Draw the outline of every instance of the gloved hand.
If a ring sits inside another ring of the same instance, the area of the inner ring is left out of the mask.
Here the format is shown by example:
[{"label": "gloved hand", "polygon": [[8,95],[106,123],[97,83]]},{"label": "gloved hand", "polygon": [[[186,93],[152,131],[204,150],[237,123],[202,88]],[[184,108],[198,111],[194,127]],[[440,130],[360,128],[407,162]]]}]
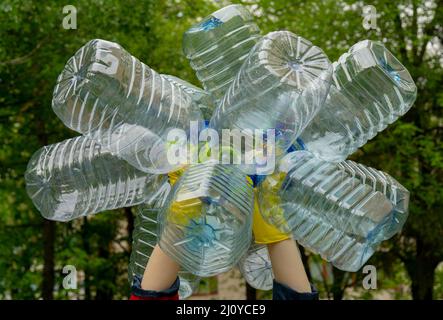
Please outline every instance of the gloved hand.
[{"label": "gloved hand", "polygon": [[[202,202],[197,198],[191,198],[193,199],[184,200],[179,202],[175,201],[171,204],[170,209],[170,214],[168,215],[169,221],[179,225],[187,225],[191,219],[199,217],[201,213],[202,207]],[[168,173],[169,181],[172,187],[182,175],[187,168],[182,168],[175,171]]]},{"label": "gloved hand", "polygon": [[280,230],[283,233],[290,233],[290,229],[285,218],[284,211],[281,205],[282,200],[280,197],[280,192],[287,173],[281,172],[277,172],[267,176],[265,180],[262,181],[256,192],[256,198],[258,201],[261,215],[265,222]]},{"label": "gloved hand", "polygon": [[279,242],[286,239],[290,238],[290,234],[284,233],[274,226],[266,222],[263,218],[260,212],[258,204],[257,192],[255,192],[254,202],[253,225],[252,225],[254,237],[257,244],[269,244]]}]

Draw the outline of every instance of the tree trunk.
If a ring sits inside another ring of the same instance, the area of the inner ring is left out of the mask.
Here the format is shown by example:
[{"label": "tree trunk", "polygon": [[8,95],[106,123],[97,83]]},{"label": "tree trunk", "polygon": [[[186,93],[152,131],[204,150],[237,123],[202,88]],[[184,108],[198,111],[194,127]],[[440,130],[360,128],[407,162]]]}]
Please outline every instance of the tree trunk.
[{"label": "tree trunk", "polygon": [[306,255],[304,247],[303,247],[299,245],[299,249],[302,261],[307,275],[309,281],[312,283],[312,280],[309,265],[308,260],[308,256]]},{"label": "tree trunk", "polygon": [[420,239],[417,239],[417,249],[415,259],[404,261],[408,273],[412,283],[411,288],[413,300],[433,300],[433,287],[435,275],[435,269],[439,263],[439,259],[431,254],[434,249],[425,245]]},{"label": "tree trunk", "polygon": [[45,300],[53,300],[54,278],[54,259],[55,261],[54,253],[55,231],[55,222],[45,219],[43,223],[43,236],[44,250],[43,254],[44,262],[43,270],[42,293],[42,298]]},{"label": "tree trunk", "polygon": [[417,258],[417,271],[413,278],[411,276],[412,282],[412,287],[411,285],[412,292],[412,296],[414,300],[433,300],[433,289],[435,270],[435,266],[427,261],[428,260],[421,258]]},{"label": "tree trunk", "polygon": [[[88,257],[91,253],[89,239],[88,217],[84,217],[83,219],[82,232],[82,236],[83,248]],[[90,271],[88,267],[88,265],[85,266],[84,275],[84,289],[85,295],[84,299],[87,300],[91,300],[91,278]]]},{"label": "tree trunk", "polygon": [[256,293],[257,290],[251,286],[247,283],[246,284],[246,300],[257,300]]},{"label": "tree trunk", "polygon": [[333,300],[342,300],[344,295],[344,292],[346,288],[346,272],[340,270],[334,267],[333,268],[333,283],[331,287],[331,291],[333,295]]},{"label": "tree trunk", "polygon": [[[55,279],[54,271],[55,261],[54,245],[55,241],[55,222],[50,220],[43,220],[43,268],[42,291],[42,298],[45,300],[53,300],[53,294]],[[48,138],[45,123],[42,118],[37,118],[35,122],[36,129],[36,133],[38,138],[39,143],[44,146],[48,144]]]},{"label": "tree trunk", "polygon": [[[101,269],[97,275],[101,281],[96,282],[101,284],[97,287],[95,300],[112,300],[114,294],[113,290],[113,286],[116,281],[115,277],[116,273],[113,265],[110,262],[109,266],[105,266]],[[110,254],[111,256],[110,250],[108,246],[100,246],[98,250],[98,257],[104,259],[102,260],[110,261]]]}]

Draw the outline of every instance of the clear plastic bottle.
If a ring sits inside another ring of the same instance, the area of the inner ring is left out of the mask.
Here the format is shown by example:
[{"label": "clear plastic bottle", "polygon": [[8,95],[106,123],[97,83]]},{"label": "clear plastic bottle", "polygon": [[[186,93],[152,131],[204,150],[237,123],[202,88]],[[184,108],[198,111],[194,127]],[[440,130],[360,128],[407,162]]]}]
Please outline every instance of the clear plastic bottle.
[{"label": "clear plastic bottle", "polygon": [[188,94],[131,55],[116,43],[97,39],[90,41],[69,59],[63,71],[58,78],[53,94],[52,107],[54,111],[66,126],[98,141],[101,145],[142,171],[153,173],[165,173],[179,166],[170,164],[167,158],[168,143],[167,136],[169,130],[176,128],[188,131],[192,120],[202,121],[201,112]]},{"label": "clear plastic bottle", "polygon": [[215,275],[228,270],[233,267],[246,252],[251,242],[251,231],[253,204],[253,187],[248,177],[235,166],[225,166],[212,163],[192,165],[177,182],[168,198],[166,206],[161,210],[159,218],[159,244],[163,251],[180,264],[182,268],[196,275],[204,277]]},{"label": "clear plastic bottle", "polygon": [[209,120],[213,113],[215,109],[214,104],[211,97],[209,93],[198,87],[180,78],[170,75],[162,74],[163,77],[172,82],[183,90],[191,96],[194,101],[200,109],[205,120]]},{"label": "clear plastic bottle", "polygon": [[413,80],[407,69],[392,54],[382,43],[368,40],[364,40],[351,47],[349,51],[340,57],[338,62],[334,63],[333,82],[324,106],[303,132],[300,138],[307,149],[325,160],[338,162],[346,159],[351,154],[410,109],[416,98],[417,89]]},{"label": "clear plastic bottle", "polygon": [[247,252],[240,260],[238,266],[241,273],[248,284],[252,287],[259,290],[271,290],[273,287],[273,281],[274,277],[272,269],[272,265],[270,259],[267,247],[266,245],[263,245],[252,243]]},{"label": "clear plastic bottle", "polygon": [[185,32],[183,39],[183,47],[184,53],[190,61],[191,67],[195,70],[196,74],[206,91],[210,93],[216,105],[221,100],[251,49],[260,37],[260,31],[257,25],[253,22],[253,18],[249,11],[244,7],[240,5],[230,5],[211,14]]},{"label": "clear plastic bottle", "polygon": [[[133,240],[132,249],[128,271],[129,281],[132,285],[134,275],[136,275],[142,278],[148,261],[158,240],[157,231],[157,217],[161,207],[165,205],[164,201],[168,193],[166,192],[159,197],[149,203],[144,203],[137,208],[137,214],[134,229],[132,236]],[[188,272],[180,271],[179,274],[180,281],[179,296],[180,299],[185,299],[192,295],[197,288],[200,281],[200,278]]]},{"label": "clear plastic bottle", "polygon": [[288,154],[280,163],[278,177],[281,172],[286,173],[286,177],[282,182],[278,192],[278,202],[273,195],[269,202],[268,196],[278,185],[279,179],[266,180],[259,186],[259,202],[262,214],[268,221],[281,229],[292,233],[294,238],[302,245],[320,254],[338,268],[347,271],[356,271],[368,260],[380,243],[400,231],[408,215],[409,191],[387,174],[351,161],[339,163],[326,162],[305,151],[296,151]]},{"label": "clear plastic bottle", "polygon": [[[275,129],[275,155],[277,159],[281,158],[309,122],[315,115],[323,104],[328,93],[331,81],[332,67],[328,58],[322,50],[299,36],[287,31],[279,31],[269,33],[259,41],[251,51],[217,109],[209,125],[219,131],[223,129],[251,129],[254,133],[256,129],[262,130]],[[247,171],[248,174],[256,173]]]},{"label": "clear plastic bottle", "polygon": [[84,136],[80,136],[62,142],[43,147],[33,154],[30,160],[25,174],[26,186],[27,191],[34,204],[45,218],[52,220],[65,221],[107,210],[135,205],[143,202],[151,192],[155,192],[158,188],[158,178],[154,175],[145,173],[134,168],[125,161],[118,158],[89,138]]}]

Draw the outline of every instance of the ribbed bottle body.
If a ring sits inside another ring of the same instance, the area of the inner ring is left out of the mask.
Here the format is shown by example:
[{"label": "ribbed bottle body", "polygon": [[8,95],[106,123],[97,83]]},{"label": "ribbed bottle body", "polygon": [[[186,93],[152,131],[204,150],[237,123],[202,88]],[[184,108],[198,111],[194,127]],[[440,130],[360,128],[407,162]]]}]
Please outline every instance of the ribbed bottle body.
[{"label": "ribbed bottle body", "polygon": [[53,220],[65,221],[107,210],[135,205],[142,202],[152,188],[155,188],[155,176],[138,170],[115,156],[88,137],[81,136],[44,147],[35,152],[28,164],[25,176],[27,192],[36,206],[44,217]]},{"label": "ribbed bottle body", "polygon": [[200,164],[191,166],[183,175],[174,186],[165,206],[160,212],[159,223],[160,247],[186,270],[199,276],[211,276],[228,270],[234,266],[247,250],[251,241],[251,230],[253,203],[253,189],[245,174],[234,166],[226,166],[214,164]]},{"label": "ribbed bottle body", "polygon": [[180,78],[170,75],[161,74],[163,77],[172,82],[184,91],[190,95],[199,108],[202,114],[204,120],[209,120],[213,113],[215,109],[214,103],[209,93],[198,87]]},{"label": "ribbed bottle body", "polygon": [[167,137],[169,130],[178,128],[188,132],[191,120],[201,120],[201,113],[188,94],[131,55],[116,43],[97,39],[90,41],[69,59],[63,71],[58,78],[54,91],[52,105],[54,111],[66,126],[94,139],[115,154],[123,158],[140,170],[153,173],[165,173],[175,167],[167,161],[167,152],[168,148]]},{"label": "ribbed bottle body", "polygon": [[346,53],[339,58],[338,62],[334,62],[333,82],[324,106],[303,132],[300,137],[307,149],[325,160],[338,162],[346,159],[350,155],[410,109],[416,98],[417,89],[414,82],[407,69],[381,43],[365,40],[356,44]]},{"label": "ribbed bottle body", "polygon": [[240,5],[230,5],[219,10],[213,13],[186,31],[183,37],[183,49],[186,56],[190,61],[191,66],[195,71],[198,78],[206,91],[210,93],[216,106],[224,95],[251,49],[260,37],[260,31],[258,27],[254,22],[252,16],[246,8]]},{"label": "ribbed bottle body", "polygon": [[270,129],[275,131],[275,148],[269,144],[268,136],[266,140],[269,145],[268,150],[274,152],[277,159],[282,157],[298,136],[323,105],[331,83],[332,67],[328,58],[321,49],[313,45],[308,41],[288,31],[270,32],[261,39],[251,51],[218,107],[210,123],[211,127],[219,131],[223,129],[239,130],[248,129],[250,133],[255,135],[257,129],[264,134]]},{"label": "ribbed bottle body", "polygon": [[[280,170],[286,173],[284,180],[277,183],[264,181],[260,188],[260,204],[264,217],[281,229],[292,233],[294,238],[301,244],[320,254],[338,268],[349,271],[356,271],[363,265],[382,241],[391,237],[401,229],[408,215],[409,192],[395,180],[387,174],[351,161],[332,163],[321,160],[307,152],[294,152],[287,155],[280,164]],[[275,189],[274,185],[279,188],[277,196],[267,196],[269,191]]]}]

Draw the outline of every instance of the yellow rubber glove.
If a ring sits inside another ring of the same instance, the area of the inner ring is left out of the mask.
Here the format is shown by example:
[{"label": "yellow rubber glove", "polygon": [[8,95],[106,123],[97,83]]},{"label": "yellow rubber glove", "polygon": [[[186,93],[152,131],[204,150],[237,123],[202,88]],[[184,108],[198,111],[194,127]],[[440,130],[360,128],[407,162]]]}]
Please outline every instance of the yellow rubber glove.
[{"label": "yellow rubber glove", "polygon": [[259,209],[257,197],[257,192],[255,192],[254,204],[253,223],[253,227],[252,225],[255,241],[255,243],[260,244],[269,244],[279,242],[286,239],[290,238],[290,235],[279,230],[279,229],[265,221],[262,216]]},{"label": "yellow rubber glove", "polygon": [[260,197],[259,201],[260,205],[261,214],[264,219],[267,223],[272,225],[284,233],[289,233],[289,227],[285,218],[283,210],[281,206],[281,199],[279,193],[285,178],[286,174],[278,172],[273,174],[266,177],[266,178],[262,183],[259,190],[260,191],[255,194],[259,195],[256,198]]},{"label": "yellow rubber glove", "polygon": [[176,182],[182,175],[186,169],[186,167],[182,168],[181,168],[175,171],[171,172],[168,173],[169,183],[170,181],[171,186],[173,186]]},{"label": "yellow rubber glove", "polygon": [[[187,225],[191,219],[199,217],[201,213],[202,209],[202,204],[201,199],[196,198],[179,201],[174,201],[169,208],[168,221],[180,225]],[[168,173],[169,181],[173,186],[184,172],[187,168],[181,168],[181,169]]]},{"label": "yellow rubber glove", "polygon": [[202,212],[202,203],[199,198],[190,199],[178,202],[176,201],[172,203],[169,209],[168,217],[168,221],[176,224],[185,226],[189,224],[190,220],[195,219],[200,217]]}]

